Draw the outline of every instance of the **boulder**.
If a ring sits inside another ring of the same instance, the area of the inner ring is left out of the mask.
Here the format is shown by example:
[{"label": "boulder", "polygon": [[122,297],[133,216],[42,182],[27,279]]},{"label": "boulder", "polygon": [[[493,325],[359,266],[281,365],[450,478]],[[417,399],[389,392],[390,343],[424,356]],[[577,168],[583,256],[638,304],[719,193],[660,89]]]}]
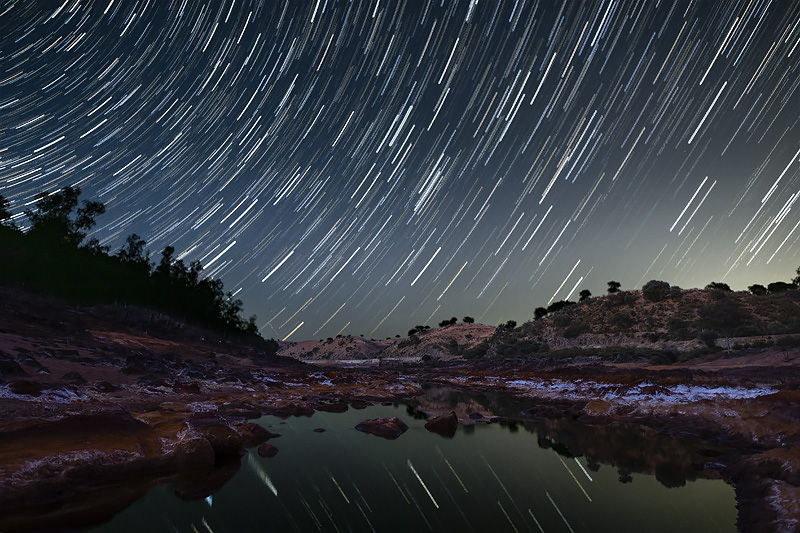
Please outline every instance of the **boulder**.
[{"label": "boulder", "polygon": [[369,419],[364,421],[355,426],[356,430],[391,440],[397,439],[401,435],[408,430],[408,426],[403,421],[396,417],[379,417],[381,418]]},{"label": "boulder", "polygon": [[25,380],[19,380],[11,383],[9,390],[13,393],[19,395],[24,395],[36,397],[41,396],[41,385],[35,381]]},{"label": "boulder", "polygon": [[267,443],[263,443],[257,449],[258,456],[270,458],[273,457],[278,453],[278,449],[274,446]]},{"label": "boulder", "polygon": [[233,429],[228,424],[223,418],[213,414],[205,413],[197,413],[186,418],[184,422],[195,434],[204,438],[210,443],[217,459],[229,456],[234,456],[239,457],[244,454],[243,441],[242,437]]},{"label": "boulder", "polygon": [[87,381],[80,373],[72,371],[66,373],[62,376],[62,380],[78,385],[86,385]]},{"label": "boulder", "polygon": [[262,426],[254,422],[244,422],[236,425],[235,428],[242,438],[243,447],[249,448],[261,444],[269,439],[277,436]]},{"label": "boulder", "polygon": [[446,438],[454,438],[458,425],[458,420],[454,410],[449,413],[441,415],[426,422],[425,427],[428,431],[435,433]]}]

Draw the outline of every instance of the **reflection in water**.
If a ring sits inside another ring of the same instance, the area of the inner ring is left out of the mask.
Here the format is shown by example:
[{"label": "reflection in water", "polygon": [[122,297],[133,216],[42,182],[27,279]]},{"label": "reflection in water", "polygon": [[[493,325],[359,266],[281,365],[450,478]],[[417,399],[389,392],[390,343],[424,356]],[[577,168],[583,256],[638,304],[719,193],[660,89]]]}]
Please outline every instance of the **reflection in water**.
[{"label": "reflection in water", "polygon": [[[570,420],[533,419],[461,426],[453,439],[445,439],[424,429],[425,420],[406,411],[407,406],[378,406],[338,414],[319,412],[311,418],[262,418],[258,422],[283,436],[269,441],[281,450],[275,458],[260,458],[253,449],[242,461],[242,467],[228,483],[209,498],[198,495],[195,501],[181,502],[170,488],[161,486],[96,531],[536,531],[735,531],[736,514],[733,489],[720,480],[697,479],[698,456],[696,443],[677,437],[661,437],[642,427],[588,427]],[[435,403],[468,416],[467,410],[489,417],[515,413],[517,418],[524,407],[495,398],[471,397],[459,400],[453,391],[444,391],[414,404],[413,408],[426,411]],[[395,415],[408,424],[410,430],[392,442],[356,431],[353,427],[364,419]]]}]

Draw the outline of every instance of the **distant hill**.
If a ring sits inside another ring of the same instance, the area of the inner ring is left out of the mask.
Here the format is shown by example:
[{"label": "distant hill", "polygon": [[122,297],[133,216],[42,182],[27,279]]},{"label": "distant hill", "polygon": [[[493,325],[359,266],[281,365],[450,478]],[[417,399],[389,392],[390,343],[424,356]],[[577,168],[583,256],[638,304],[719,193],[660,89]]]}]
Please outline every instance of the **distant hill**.
[{"label": "distant hill", "polygon": [[656,301],[644,297],[642,290],[619,292],[574,303],[568,303],[542,317],[513,328],[471,324],[457,324],[418,332],[408,337],[378,341],[349,336],[326,340],[282,343],[278,354],[308,361],[407,360],[439,360],[497,358],[552,358],[596,356],[625,360],[634,357],[645,357],[667,363],[727,349],[729,343],[731,349],[800,345],[800,290],[796,289],[761,295],[712,289],[672,289]]}]

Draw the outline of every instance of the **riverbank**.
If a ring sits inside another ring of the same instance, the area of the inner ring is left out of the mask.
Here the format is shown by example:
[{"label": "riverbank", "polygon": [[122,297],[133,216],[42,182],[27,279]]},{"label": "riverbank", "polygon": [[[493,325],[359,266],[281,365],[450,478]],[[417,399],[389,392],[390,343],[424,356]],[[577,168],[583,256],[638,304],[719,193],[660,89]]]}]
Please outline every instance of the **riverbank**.
[{"label": "riverbank", "polygon": [[[270,437],[247,420],[266,414],[281,416],[312,416],[315,410],[334,412],[381,402],[406,401],[430,417],[454,411],[462,425],[501,418],[534,425],[543,436],[602,462],[626,462],[618,456],[630,452],[609,449],[601,443],[608,438],[598,434],[584,442],[571,442],[561,423],[575,421],[606,432],[618,426],[636,424],[655,435],[695,435],[707,445],[706,456],[685,458],[700,477],[721,477],[735,484],[739,511],[739,528],[744,531],[790,531],[796,527],[800,497],[800,432],[798,428],[798,366],[760,366],[761,360],[778,355],[761,353],[746,357],[698,363],[714,370],[654,367],[647,364],[606,365],[596,361],[523,362],[512,361],[477,364],[421,364],[382,368],[266,367],[232,357],[215,367],[214,375],[189,380],[169,373],[158,377],[126,374],[118,368],[84,360],[66,366],[79,365],[87,376],[97,371],[104,380],[81,384],[23,378],[1,386],[0,463],[4,496],[0,502],[0,530],[25,530],[36,524],[101,518],[123,508],[157,483],[173,483],[189,497],[209,495],[232,475],[244,447],[258,445]],[[658,457],[628,461],[644,473],[658,474]],[[56,369],[64,361],[39,357],[36,362]],[[186,362],[184,376],[193,367]]]},{"label": "riverbank", "polygon": [[[488,422],[523,424],[560,450],[620,469],[621,480],[632,471],[651,474],[670,487],[692,478],[723,478],[735,485],[741,531],[794,531],[800,522],[800,349],[774,347],[739,350],[732,357],[720,352],[669,365],[654,365],[650,359],[609,360],[595,357],[502,359],[402,358],[350,365],[339,362],[309,365],[275,355],[266,345],[216,336],[166,317],[114,306],[86,309],[66,306],[28,295],[4,294],[0,326],[0,531],[19,531],[88,526],[108,519],[158,484],[169,483],[185,499],[205,498],[235,474],[243,449],[269,441],[270,433],[249,421],[267,413],[281,417],[312,416],[315,411],[337,412],[383,402],[404,402],[429,418],[454,412],[461,425]],[[671,457],[670,437],[694,436],[703,444],[690,455]],[[621,427],[638,435],[636,445],[621,446],[617,437]],[[659,449],[647,447],[658,439]]]}]

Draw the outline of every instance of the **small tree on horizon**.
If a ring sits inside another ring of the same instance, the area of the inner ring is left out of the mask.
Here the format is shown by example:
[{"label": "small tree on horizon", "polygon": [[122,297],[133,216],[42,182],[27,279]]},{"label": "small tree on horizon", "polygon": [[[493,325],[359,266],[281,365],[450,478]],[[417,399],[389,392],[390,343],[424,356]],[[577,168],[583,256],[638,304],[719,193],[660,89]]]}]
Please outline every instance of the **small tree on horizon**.
[{"label": "small tree on horizon", "polygon": [[582,302],[588,299],[592,296],[592,293],[587,289],[585,289],[580,291],[579,296],[579,302]]},{"label": "small tree on horizon", "polygon": [[707,285],[704,288],[708,290],[720,290],[726,292],[733,292],[729,285],[725,283],[721,282],[712,282]]},{"label": "small tree on horizon", "polygon": [[671,288],[668,282],[657,280],[649,280],[642,288],[642,295],[645,300],[656,302],[663,300],[669,297],[671,293]]},{"label": "small tree on horizon", "polygon": [[467,324],[471,324],[475,322],[475,320],[474,318],[469,316],[465,316],[462,320],[463,323]]},{"label": "small tree on horizon", "polygon": [[767,288],[768,292],[772,294],[789,290],[796,288],[796,286],[794,283],[790,283],[779,281],[773,282],[768,284]]},{"label": "small tree on horizon", "polygon": [[748,289],[752,294],[757,295],[764,295],[768,292],[766,287],[760,284],[755,284],[750,286],[749,285]]},{"label": "small tree on horizon", "polygon": [[608,294],[613,294],[619,292],[621,285],[619,282],[615,281],[609,281],[608,283],[607,281],[608,288],[607,290]]}]

